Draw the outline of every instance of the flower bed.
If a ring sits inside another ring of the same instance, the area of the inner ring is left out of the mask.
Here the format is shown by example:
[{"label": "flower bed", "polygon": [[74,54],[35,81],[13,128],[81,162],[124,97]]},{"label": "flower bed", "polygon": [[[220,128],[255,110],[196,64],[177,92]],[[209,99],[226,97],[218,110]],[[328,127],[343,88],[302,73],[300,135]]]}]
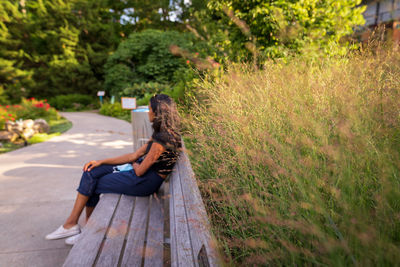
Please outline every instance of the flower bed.
[{"label": "flower bed", "polygon": [[15,121],[19,119],[33,119],[42,118],[47,121],[52,120],[57,120],[61,118],[55,109],[48,104],[46,99],[42,100],[38,100],[34,98],[28,99],[23,99],[21,104],[9,105],[3,105],[5,106],[0,105],[0,130],[4,128],[5,123],[10,120],[11,121]]},{"label": "flower bed", "polygon": [[46,120],[50,127],[50,131],[47,133],[38,133],[34,135],[28,140],[23,140],[20,138],[12,142],[4,140],[0,142],[0,153],[3,153],[11,151],[21,147],[25,145],[37,143],[45,141],[66,131],[72,126],[71,122],[60,116],[56,109],[50,106],[46,99],[42,100],[38,100],[34,98],[23,99],[20,104],[8,105],[0,105],[0,131],[5,130],[5,125],[7,121],[15,121],[31,119],[34,120],[39,118]]}]

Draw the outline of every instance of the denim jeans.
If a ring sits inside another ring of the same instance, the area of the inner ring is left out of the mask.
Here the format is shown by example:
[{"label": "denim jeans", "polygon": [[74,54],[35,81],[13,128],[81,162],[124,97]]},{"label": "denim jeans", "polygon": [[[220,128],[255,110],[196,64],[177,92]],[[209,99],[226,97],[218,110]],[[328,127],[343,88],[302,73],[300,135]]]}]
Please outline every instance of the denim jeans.
[{"label": "denim jeans", "polygon": [[96,206],[99,200],[99,195],[103,193],[113,193],[124,194],[132,196],[147,196],[152,194],[158,190],[164,180],[164,179],[153,170],[149,169],[143,176],[137,176],[133,170],[121,172],[113,172],[115,165],[101,165],[89,171],[83,172],[80,183],[77,191],[82,194],[89,197],[89,199],[85,206],[92,207]]}]

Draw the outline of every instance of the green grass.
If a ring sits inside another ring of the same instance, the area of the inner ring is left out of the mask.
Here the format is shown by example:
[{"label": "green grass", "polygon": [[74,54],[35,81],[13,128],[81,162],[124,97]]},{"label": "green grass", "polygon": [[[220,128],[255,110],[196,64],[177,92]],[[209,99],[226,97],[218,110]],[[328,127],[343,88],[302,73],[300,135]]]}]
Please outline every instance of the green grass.
[{"label": "green grass", "polygon": [[394,266],[400,262],[400,102],[400,54],[381,51],[352,56],[341,60],[325,59],[310,63],[298,58],[287,64],[269,62],[263,70],[255,70],[243,65],[229,66],[228,71],[213,80],[206,80],[199,84],[199,94],[204,98],[186,119],[189,154],[213,228],[227,263],[234,266],[302,266],[306,265],[343,266],[363,265],[368,266]]},{"label": "green grass", "polygon": [[0,154],[2,153],[6,153],[17,149],[23,147],[24,145],[23,143],[17,144],[7,142],[3,142],[5,143],[2,143],[2,147],[0,147]]},{"label": "green grass", "polygon": [[34,144],[43,142],[48,140],[56,136],[58,136],[62,133],[57,132],[57,133],[48,134],[44,133],[38,133],[36,134],[28,140],[29,145],[30,144]]},{"label": "green grass", "polygon": [[[48,134],[46,133],[40,133],[36,134],[27,141],[29,145],[43,142],[61,134],[61,133],[65,132],[71,128],[72,127],[72,123],[63,117],[59,118],[61,119],[55,120],[51,120],[48,122],[50,126],[50,130]],[[3,145],[4,146],[0,148],[0,154],[9,152],[15,150],[19,148],[24,147],[24,143],[25,142],[21,141],[17,143],[12,143],[6,142],[2,143]]]}]

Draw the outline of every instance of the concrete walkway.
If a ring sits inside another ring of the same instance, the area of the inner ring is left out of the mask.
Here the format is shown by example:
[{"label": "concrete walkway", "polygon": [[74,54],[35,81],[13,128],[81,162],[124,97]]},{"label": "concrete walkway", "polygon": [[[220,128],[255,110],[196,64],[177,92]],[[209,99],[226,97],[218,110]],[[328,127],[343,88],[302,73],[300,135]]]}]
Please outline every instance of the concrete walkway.
[{"label": "concrete walkway", "polygon": [[[13,267],[26,266],[44,266],[54,267],[62,265],[71,247],[64,244],[64,239],[47,241],[44,237],[62,224],[72,208],[84,163],[91,160],[112,157],[131,152],[133,151],[131,125],[127,122],[89,112],[81,112],[77,113],[61,113],[73,123],[73,127],[67,132],[46,142],[26,147],[15,151],[0,155],[0,266],[9,266]],[[80,225],[84,224],[84,214],[81,215]]]}]

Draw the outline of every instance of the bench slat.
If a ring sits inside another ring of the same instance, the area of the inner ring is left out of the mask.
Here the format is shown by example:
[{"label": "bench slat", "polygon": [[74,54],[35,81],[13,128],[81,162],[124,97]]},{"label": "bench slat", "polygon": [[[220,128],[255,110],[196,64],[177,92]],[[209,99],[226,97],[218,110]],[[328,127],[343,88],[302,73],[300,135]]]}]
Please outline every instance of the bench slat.
[{"label": "bench slat", "polygon": [[124,195],[122,195],[109,230],[106,237],[102,250],[97,260],[96,267],[108,267],[117,266],[118,264],[124,241],[128,228],[129,220],[132,213],[135,199],[135,197]]},{"label": "bench slat", "polygon": [[105,235],[116,206],[120,198],[120,194],[108,194],[102,196],[96,208],[96,212],[94,212],[90,218],[77,242],[72,248],[63,266],[66,267],[92,266],[98,253],[98,249],[103,241]]},{"label": "bench slat", "polygon": [[218,256],[215,242],[211,235],[210,226],[207,215],[195,177],[187,154],[182,152],[179,161],[177,165],[184,198],[185,206],[187,214],[191,240],[196,265],[198,266],[199,262],[199,253],[204,245],[206,256],[203,250],[200,258],[200,264],[204,264],[204,260],[211,266],[219,266]]},{"label": "bench slat", "polygon": [[171,266],[173,267],[177,266],[177,257],[178,259],[176,240],[176,226],[174,222],[174,220],[170,219],[175,217],[174,201],[173,194],[174,196],[173,187],[173,180],[174,176],[176,176],[175,172],[173,172],[170,177],[169,180],[169,187],[170,191],[168,196],[169,198],[169,213],[170,233],[170,248]]},{"label": "bench slat", "polygon": [[149,197],[136,197],[134,211],[128,234],[127,241],[122,261],[122,266],[141,266],[143,254],[146,228],[147,221],[148,219]]},{"label": "bench slat", "polygon": [[164,223],[164,211],[163,207],[164,199],[163,200],[164,195],[163,188],[160,188],[157,194],[153,194],[151,201],[150,210],[148,231],[146,239],[147,242],[145,251],[144,266],[146,267],[163,266],[163,261]]},{"label": "bench slat", "polygon": [[[180,181],[179,173],[178,171],[174,171],[170,180],[170,188],[171,198],[170,207],[172,207],[170,215],[171,233],[171,266],[178,266],[185,267],[194,266],[194,259],[192,251],[191,243],[187,221],[186,213],[185,208]],[[177,253],[172,253],[174,250]]]}]

